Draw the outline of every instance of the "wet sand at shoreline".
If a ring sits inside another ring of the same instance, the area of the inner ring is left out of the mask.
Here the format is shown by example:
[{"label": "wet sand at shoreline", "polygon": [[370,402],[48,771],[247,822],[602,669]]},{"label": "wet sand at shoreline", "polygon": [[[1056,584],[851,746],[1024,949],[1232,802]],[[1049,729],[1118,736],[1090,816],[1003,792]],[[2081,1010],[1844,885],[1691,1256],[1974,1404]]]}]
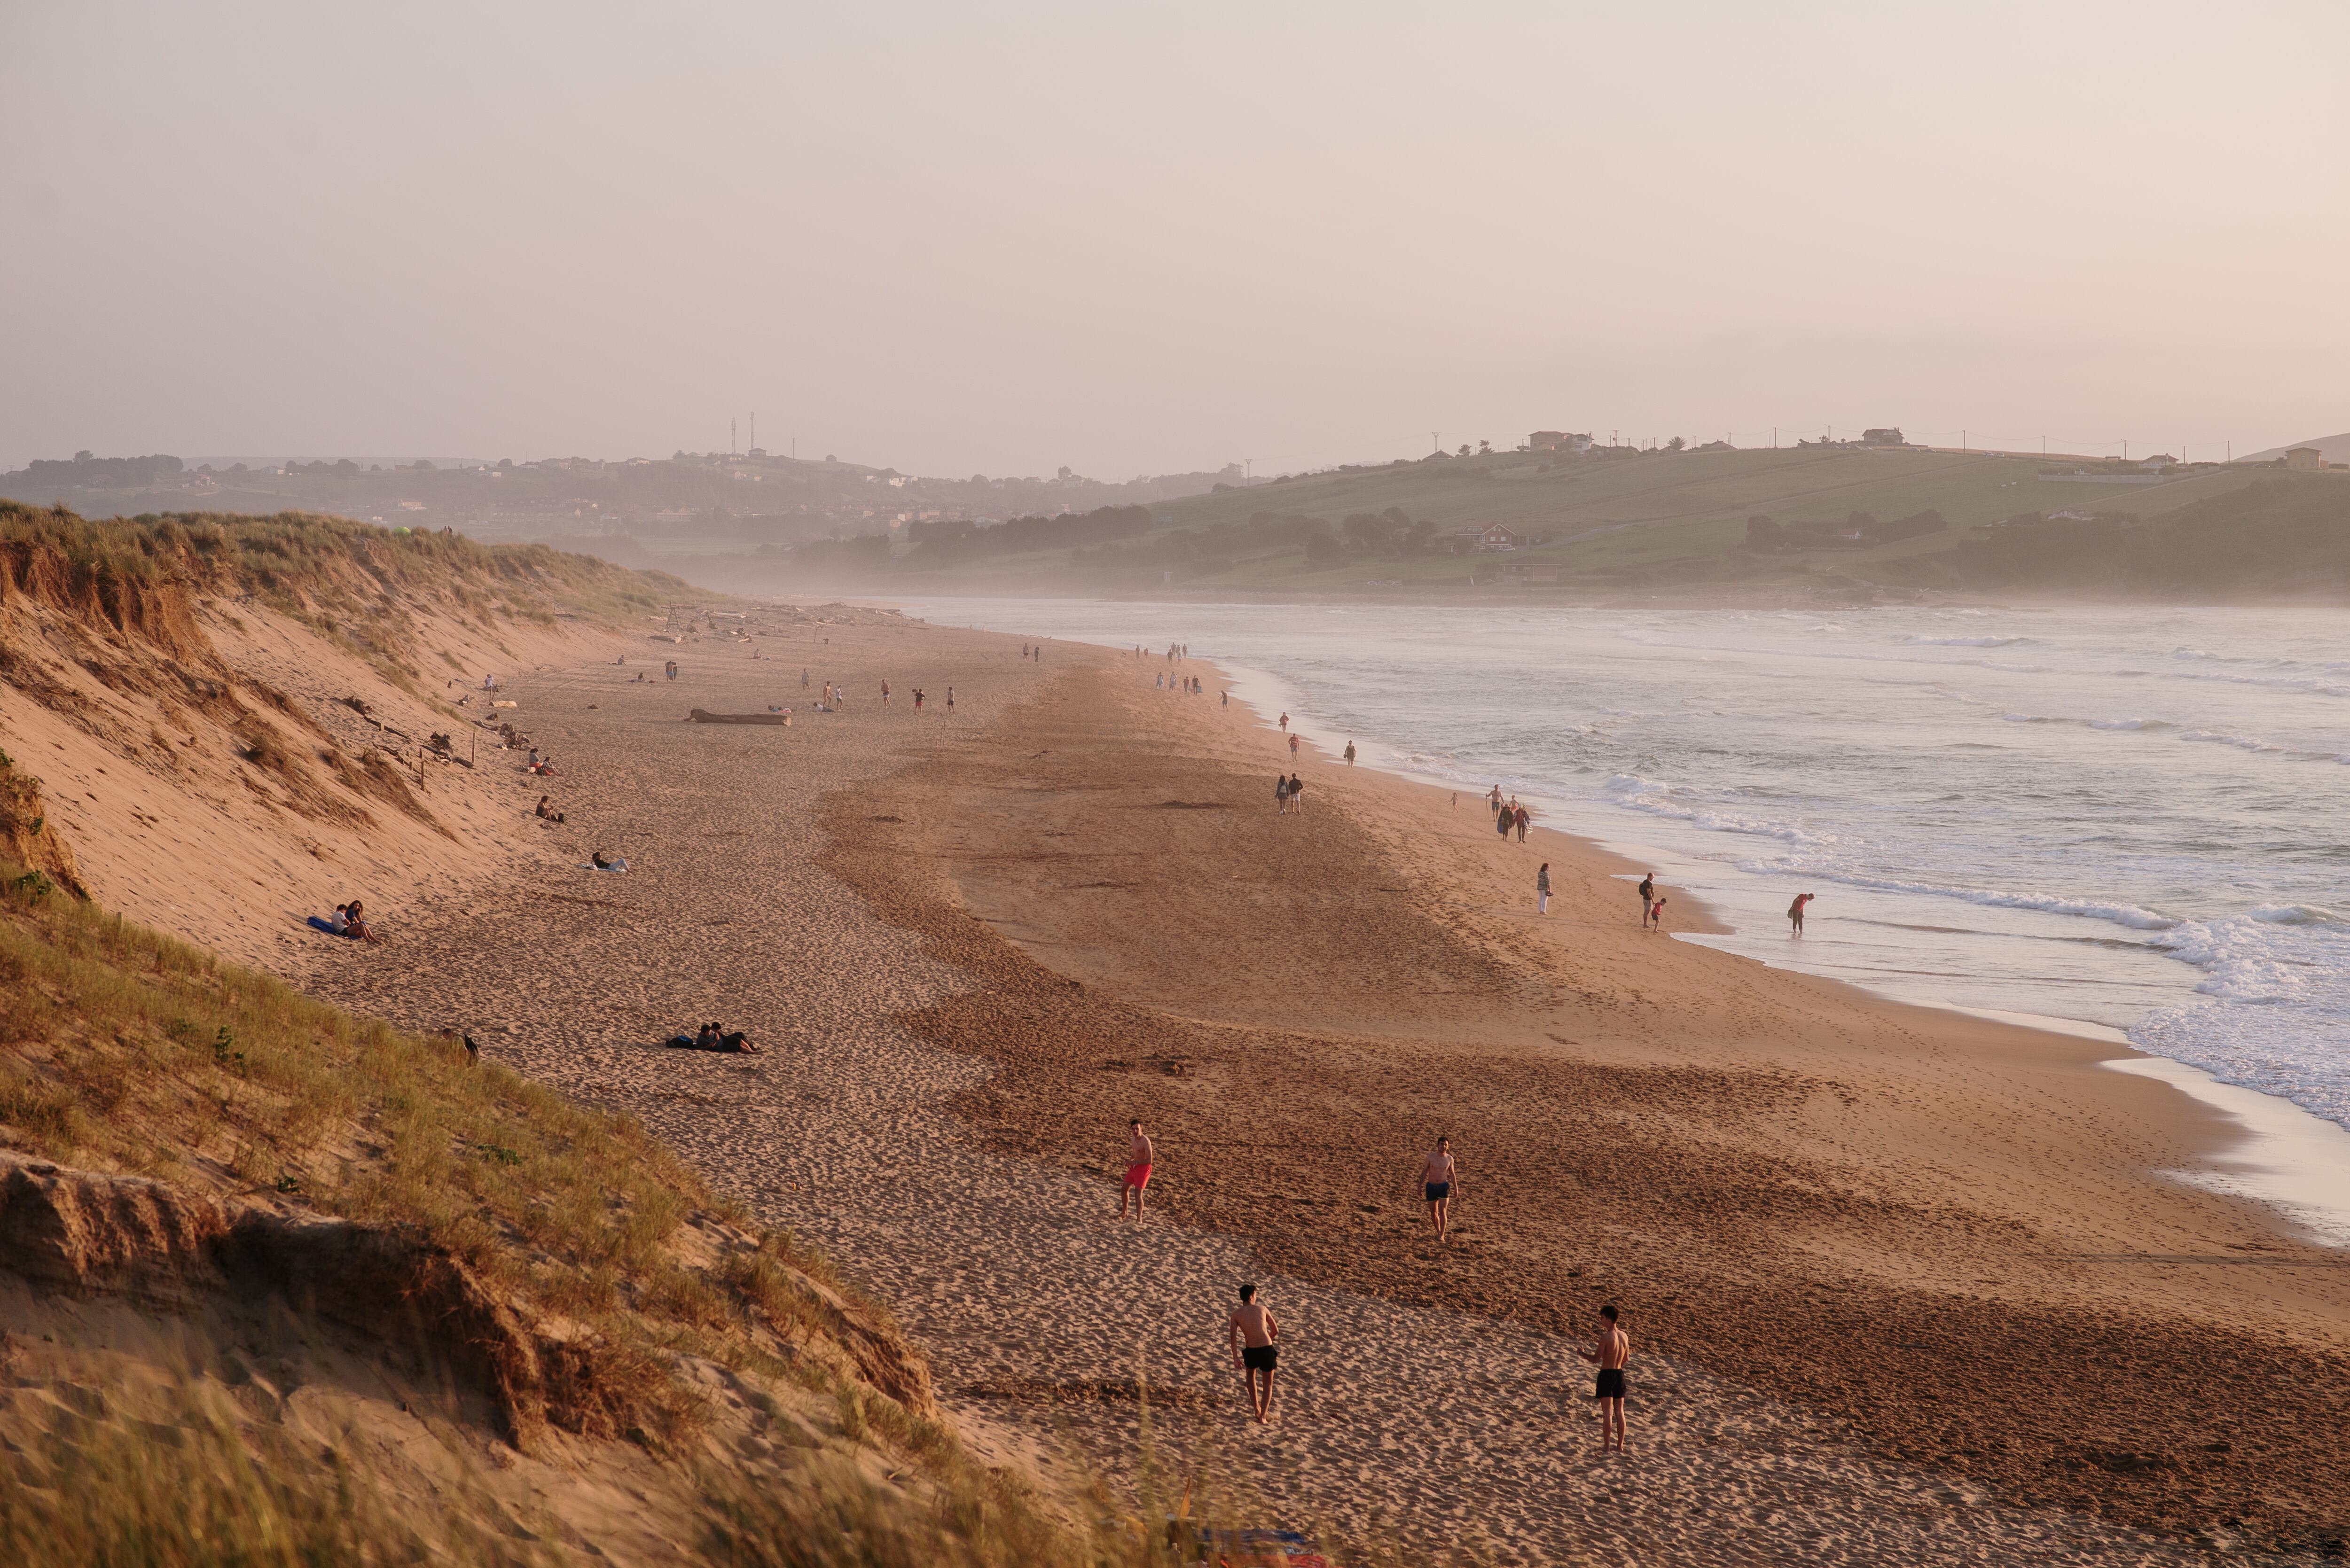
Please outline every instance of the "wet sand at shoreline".
[{"label": "wet sand at shoreline", "polygon": [[[1016,659],[1018,642],[866,615],[821,641],[681,649],[687,680],[628,687],[629,670],[583,669],[515,681],[525,728],[557,758],[568,859],[605,847],[633,866],[402,912],[392,948],[322,950],[303,980],[326,996],[412,1024],[471,1026],[493,1055],[580,1096],[628,1107],[767,1219],[823,1241],[931,1347],[944,1399],[1003,1458],[1069,1440],[1094,1464],[1131,1474],[1139,1365],[1167,1451],[1242,1479],[1283,1514],[1429,1541],[1481,1535],[1520,1561],[2188,1562],[2187,1538],[2316,1541],[2345,1511],[2327,1445],[2345,1416],[2343,1260],[2299,1246],[2258,1210],[2150,1176],[2208,1142],[2212,1124],[2165,1086],[2095,1073],[2087,1044],[1906,1009],[1632,929],[1635,900],[1602,856],[1554,835],[1502,846],[1478,806],[1308,756],[1307,814],[1273,817],[1274,742],[1241,710],[1150,691],[1164,665],[1052,644],[1042,666]],[[1635,1336],[1633,1454],[1603,1465],[1567,1346],[1601,1298],[1622,1301]],[[1249,1431],[1221,1340],[1232,1284],[1256,1277],[1291,1331],[1280,1428]],[[1406,1191],[1416,1150],[1439,1129],[1459,1140],[1465,1189],[1461,1241],[1437,1257]],[[684,710],[798,705],[799,667],[851,683],[854,711],[774,728],[681,724]],[[1162,1149],[1151,1222],[1140,1234],[1110,1223],[1126,1115],[1146,1116]],[[712,1016],[770,1044],[751,1059],[660,1051],[653,1042]],[[1550,923],[1532,917],[1532,866],[1546,857],[1561,891]],[[2215,1346],[2209,1324],[2234,1321],[2252,1337]]]}]

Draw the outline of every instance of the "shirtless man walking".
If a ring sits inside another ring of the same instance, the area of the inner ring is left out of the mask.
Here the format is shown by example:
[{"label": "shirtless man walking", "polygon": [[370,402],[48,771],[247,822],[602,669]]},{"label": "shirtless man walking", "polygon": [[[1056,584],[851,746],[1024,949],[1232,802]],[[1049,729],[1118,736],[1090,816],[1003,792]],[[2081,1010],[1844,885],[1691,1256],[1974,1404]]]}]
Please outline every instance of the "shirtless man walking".
[{"label": "shirtless man walking", "polygon": [[1279,1324],[1268,1309],[1254,1301],[1257,1286],[1252,1283],[1239,1286],[1240,1306],[1228,1318],[1228,1343],[1233,1355],[1235,1368],[1241,1371],[1258,1423],[1268,1424],[1278,1358]]},{"label": "shirtless man walking", "polygon": [[1626,1370],[1630,1350],[1628,1334],[1617,1325],[1618,1310],[1612,1303],[1600,1308],[1601,1327],[1594,1351],[1583,1353],[1583,1359],[1597,1366],[1595,1392],[1599,1402],[1603,1430],[1603,1451],[1625,1451],[1624,1402],[1627,1391]]},{"label": "shirtless man walking", "polygon": [[1130,1137],[1128,1166],[1122,1185],[1118,1219],[1122,1220],[1126,1218],[1128,1196],[1132,1197],[1135,1224],[1142,1223],[1145,1194],[1151,1175],[1154,1154],[1152,1140],[1143,1132],[1140,1121],[1137,1117],[1129,1122]]},{"label": "shirtless man walking", "polygon": [[1440,1137],[1435,1147],[1425,1158],[1419,1177],[1423,1196],[1428,1207],[1429,1220],[1437,1241],[1440,1243],[1448,1239],[1450,1207],[1458,1191],[1457,1167],[1450,1147],[1450,1137]]}]

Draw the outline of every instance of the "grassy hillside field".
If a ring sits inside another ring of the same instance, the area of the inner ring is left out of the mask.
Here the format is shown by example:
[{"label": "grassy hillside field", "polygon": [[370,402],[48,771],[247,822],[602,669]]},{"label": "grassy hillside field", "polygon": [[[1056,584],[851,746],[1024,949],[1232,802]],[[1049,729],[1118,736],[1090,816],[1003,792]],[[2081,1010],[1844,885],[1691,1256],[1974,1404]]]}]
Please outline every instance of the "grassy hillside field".
[{"label": "grassy hillside field", "polygon": [[[1428,460],[1298,476],[1152,505],[1144,530],[1104,514],[1097,544],[1018,549],[1010,531],[962,534],[951,552],[917,544],[809,565],[814,576],[972,591],[1238,590],[1511,594],[1714,591],[1865,597],[1924,590],[2350,598],[2350,473],[2293,473],[2272,467],[2203,465],[2144,474],[2111,464],[1938,451],[1800,448],[1573,459],[1534,452]],[[1508,554],[1461,551],[1448,537],[1454,529],[1498,522],[1534,542]]]}]

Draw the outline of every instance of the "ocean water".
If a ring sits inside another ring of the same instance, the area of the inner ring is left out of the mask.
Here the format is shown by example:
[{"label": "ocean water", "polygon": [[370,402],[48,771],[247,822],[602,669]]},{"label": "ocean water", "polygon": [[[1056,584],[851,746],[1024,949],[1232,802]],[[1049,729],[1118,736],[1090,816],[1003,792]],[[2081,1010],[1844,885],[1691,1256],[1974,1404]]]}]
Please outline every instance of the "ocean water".
[{"label": "ocean water", "polygon": [[[2079,1021],[2120,1031],[2137,1047],[2350,1124],[2350,611],[2117,607],[2033,609],[1880,608],[1833,613],[936,599],[908,611],[945,623],[1159,650],[1177,639],[1234,673],[1234,695],[1290,714],[1334,754],[1351,738],[1368,763],[1481,793],[1494,784],[1530,801],[1542,822],[1614,846],[1719,910],[1734,933],[1696,940],[1910,1001]],[[1815,892],[1802,940],[1789,937],[1785,907],[1797,892]]]}]

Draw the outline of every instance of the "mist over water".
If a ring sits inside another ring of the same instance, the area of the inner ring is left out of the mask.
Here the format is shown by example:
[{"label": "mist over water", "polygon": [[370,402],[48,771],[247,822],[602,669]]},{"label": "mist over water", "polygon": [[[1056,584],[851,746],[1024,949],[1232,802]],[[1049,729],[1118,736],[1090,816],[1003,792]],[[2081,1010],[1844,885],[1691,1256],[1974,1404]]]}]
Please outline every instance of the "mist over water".
[{"label": "mist over water", "polygon": [[[2006,610],[1891,608],[1816,613],[939,599],[908,607],[941,622],[1161,650],[1178,639],[1235,673],[1234,692],[1287,709],[1332,755],[1352,738],[1367,760],[1481,793],[1494,783],[1535,803],[1541,821],[1618,847],[1720,910],[1735,933],[1696,940],[1910,1001],[2076,1019],[2123,1030],[2137,1045],[2350,1124],[2350,611],[2115,607]],[[1816,892],[1802,942],[1787,937],[1786,904],[1797,891]]]}]

